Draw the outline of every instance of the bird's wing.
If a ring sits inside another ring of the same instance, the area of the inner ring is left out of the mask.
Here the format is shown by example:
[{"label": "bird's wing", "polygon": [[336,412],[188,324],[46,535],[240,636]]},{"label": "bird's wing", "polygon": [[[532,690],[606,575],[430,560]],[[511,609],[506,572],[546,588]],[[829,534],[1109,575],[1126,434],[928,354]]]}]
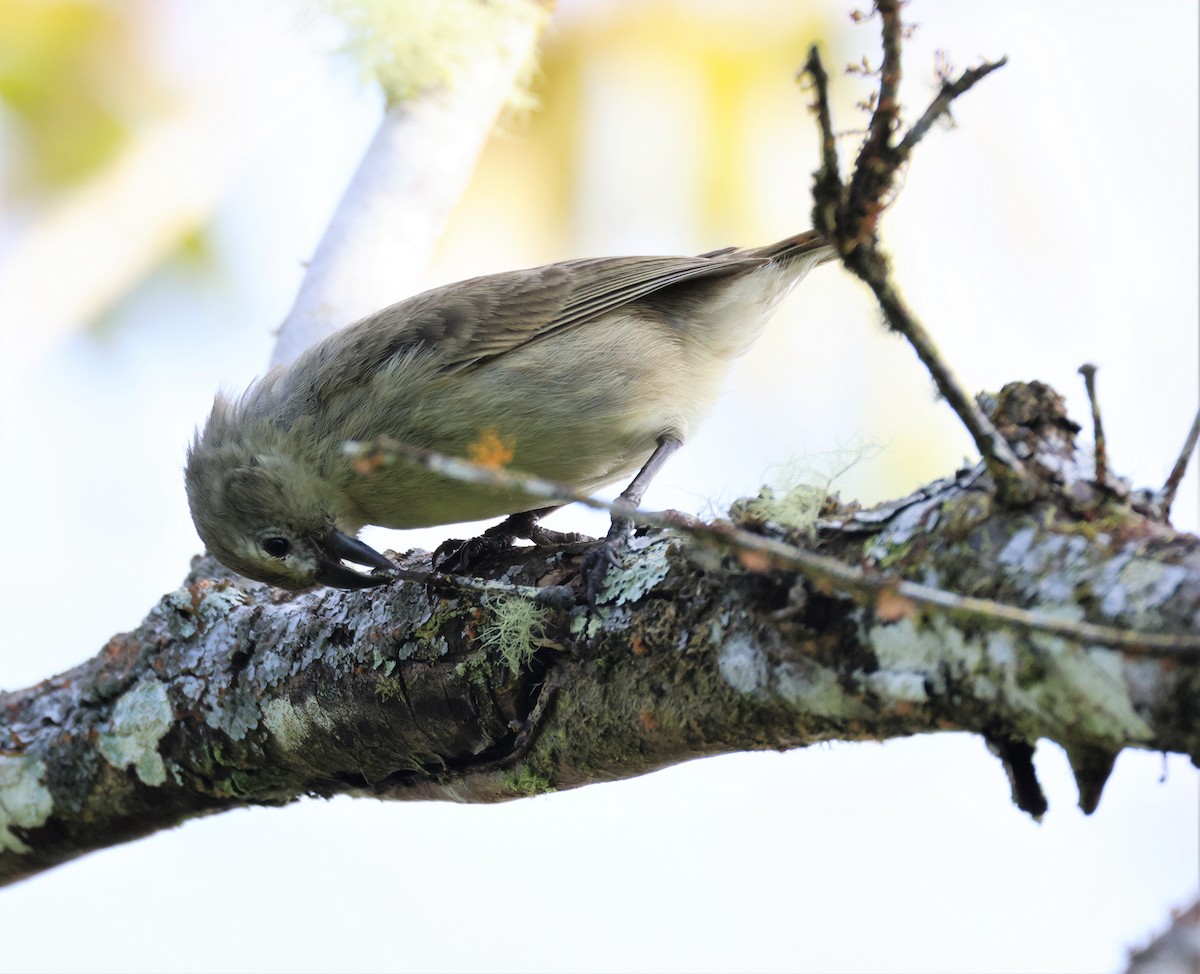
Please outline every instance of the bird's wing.
[{"label": "bird's wing", "polygon": [[435,350],[445,372],[476,367],[539,340],[579,326],[672,285],[691,280],[737,274],[765,264],[766,258],[736,252],[717,256],[607,258],[578,260],[472,279],[424,293],[371,316],[376,330],[385,319],[395,342],[375,343],[379,354],[375,367],[382,367],[398,353],[423,345]]},{"label": "bird's wing", "polygon": [[786,260],[829,247],[811,230],[767,246],[748,250],[728,248],[692,257],[649,256],[582,259],[470,279],[424,292],[368,316],[308,350],[295,365],[264,381],[259,388],[264,402],[290,401],[301,414],[316,401],[326,400],[385,371],[398,362],[413,355],[430,355],[444,375],[478,367],[535,342],[580,326],[679,283],[742,274],[776,260]]}]

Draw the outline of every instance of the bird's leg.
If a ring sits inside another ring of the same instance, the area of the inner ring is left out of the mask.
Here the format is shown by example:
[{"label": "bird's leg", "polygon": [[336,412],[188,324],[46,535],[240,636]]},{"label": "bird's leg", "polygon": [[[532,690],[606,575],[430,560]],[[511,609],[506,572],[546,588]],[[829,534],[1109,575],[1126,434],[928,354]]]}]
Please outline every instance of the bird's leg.
[{"label": "bird's leg", "polygon": [[[609,568],[619,565],[617,554],[628,542],[633,533],[634,523],[631,517],[614,512],[609,531],[604,541],[590,549],[584,556],[581,563],[581,574],[584,580],[589,601],[594,602]],[[646,490],[665,463],[682,444],[681,440],[671,435],[663,435],[659,439],[656,449],[619,497],[617,502],[630,508],[638,508]]]},{"label": "bird's leg", "polygon": [[433,566],[440,571],[459,573],[466,571],[472,562],[483,556],[506,550],[516,538],[528,539],[538,546],[547,546],[576,543],[590,539],[583,535],[569,532],[559,532],[544,528],[538,523],[540,518],[556,510],[556,505],[511,515],[502,522],[488,529],[474,539],[449,539],[437,548],[432,557]]}]

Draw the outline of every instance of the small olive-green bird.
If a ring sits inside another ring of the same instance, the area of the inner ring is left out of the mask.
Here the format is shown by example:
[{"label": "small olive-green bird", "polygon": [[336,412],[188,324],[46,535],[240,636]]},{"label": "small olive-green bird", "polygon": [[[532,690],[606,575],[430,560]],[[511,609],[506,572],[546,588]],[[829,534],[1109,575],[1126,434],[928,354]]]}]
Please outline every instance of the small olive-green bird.
[{"label": "small olive-green bird", "polygon": [[[830,246],[812,230],[762,248],[721,250],[694,257],[635,257],[576,260],[467,280],[421,293],[353,323],[260,378],[237,400],[220,394],[188,453],[185,479],[194,526],[212,554],[228,567],[257,580],[292,590],[321,583],[356,589],[389,581],[390,561],[355,537],[364,524],[403,529],[514,515],[487,535],[504,539],[550,537],[535,526],[547,504],[521,492],[450,480],[403,458],[371,470],[348,454],[347,441],[390,441],[461,457],[500,443],[508,466],[585,493],[637,473],[621,498],[636,506],[651,478],[712,406],[728,364],[756,340],[779,301],[812,267],[835,256]],[[608,542],[619,545],[629,523],[616,520]],[[346,562],[374,570],[361,573]]]}]

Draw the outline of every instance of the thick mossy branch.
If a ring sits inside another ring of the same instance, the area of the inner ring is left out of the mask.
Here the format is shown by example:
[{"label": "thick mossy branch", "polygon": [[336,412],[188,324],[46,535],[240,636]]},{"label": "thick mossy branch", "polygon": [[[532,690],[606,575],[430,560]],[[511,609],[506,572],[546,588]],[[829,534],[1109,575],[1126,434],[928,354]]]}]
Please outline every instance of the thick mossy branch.
[{"label": "thick mossy branch", "polygon": [[[577,593],[581,544],[558,549],[514,549],[477,568],[495,580],[483,592],[405,582],[361,592],[318,590],[293,596],[231,576],[210,559],[198,559],[186,584],[163,598],[137,631],[115,637],[92,661],[29,689],[0,696],[0,876],[7,882],[100,848],[221,809],[336,794],[489,802],[634,775],[690,758],[740,750],[966,729],[999,743],[1020,805],[1041,812],[1029,763],[1010,759],[1043,737],[1064,745],[1080,780],[1081,804],[1094,809],[1114,756],[1126,746],[1183,752],[1200,761],[1200,654],[1144,658],[985,615],[962,615],[917,604],[888,584],[869,602],[671,531],[657,529],[640,536],[591,609]],[[1200,539],[1173,531],[1095,485],[1056,395],[1037,385],[1009,387],[992,403],[994,420],[1029,465],[1058,486],[1061,498],[1017,510],[999,502],[985,467],[965,471],[874,510],[828,509],[819,525],[821,554],[891,577],[1095,626],[1157,634],[1194,634],[1200,614]],[[511,599],[542,589],[555,593],[527,613],[498,601],[495,588],[513,585]],[[748,519],[740,527],[795,543],[781,527]],[[427,555],[412,555],[406,569],[426,567]]]}]

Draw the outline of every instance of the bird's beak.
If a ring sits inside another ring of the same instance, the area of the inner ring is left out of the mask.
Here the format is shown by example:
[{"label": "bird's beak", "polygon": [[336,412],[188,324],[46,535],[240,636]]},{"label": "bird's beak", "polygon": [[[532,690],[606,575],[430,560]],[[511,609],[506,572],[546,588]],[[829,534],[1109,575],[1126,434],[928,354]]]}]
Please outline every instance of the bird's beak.
[{"label": "bird's beak", "polygon": [[[357,589],[371,587],[392,581],[395,576],[395,566],[383,555],[364,543],[336,530],[333,530],[316,544],[320,566],[316,578],[321,584],[344,589]],[[343,560],[370,567],[376,570],[369,574],[361,573],[344,565]]]}]

